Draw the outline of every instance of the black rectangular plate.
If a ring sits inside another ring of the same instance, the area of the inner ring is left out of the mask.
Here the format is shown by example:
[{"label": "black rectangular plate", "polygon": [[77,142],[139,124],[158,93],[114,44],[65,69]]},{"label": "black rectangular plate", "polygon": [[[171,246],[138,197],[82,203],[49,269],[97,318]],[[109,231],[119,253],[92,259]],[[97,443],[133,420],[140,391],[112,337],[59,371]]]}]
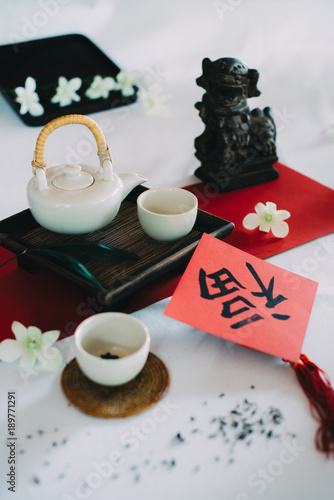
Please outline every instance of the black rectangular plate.
[{"label": "black rectangular plate", "polygon": [[[88,114],[133,103],[137,99],[136,89],[132,96],[123,96],[120,91],[111,91],[108,98],[89,99],[85,96],[85,92],[92,82],[95,75],[115,77],[121,69],[101,51],[93,42],[83,35],[79,34],[71,34],[0,46],[0,88],[4,97],[25,124],[31,126],[43,126],[53,119],[66,114]],[[44,114],[35,118],[30,113],[20,115],[20,104],[15,101],[17,96],[13,89],[20,86],[24,87],[27,76],[33,77],[37,85],[36,91],[44,108]],[[63,107],[51,102],[51,98],[55,95],[59,76],[63,76],[68,80],[79,76],[82,80],[82,87],[76,92],[82,100]]]}]

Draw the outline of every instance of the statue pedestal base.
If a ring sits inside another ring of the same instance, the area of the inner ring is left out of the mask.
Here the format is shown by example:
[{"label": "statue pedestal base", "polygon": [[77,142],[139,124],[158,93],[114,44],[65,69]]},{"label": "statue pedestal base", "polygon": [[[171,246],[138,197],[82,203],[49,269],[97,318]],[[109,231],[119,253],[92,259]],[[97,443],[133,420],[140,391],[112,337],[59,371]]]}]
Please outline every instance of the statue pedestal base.
[{"label": "statue pedestal base", "polygon": [[223,169],[217,172],[210,171],[207,167],[202,166],[196,169],[195,175],[206,184],[211,186],[219,193],[223,193],[263,183],[277,179],[279,176],[278,170],[274,168],[272,160],[268,162],[266,166],[266,162],[262,162],[258,167],[255,165],[251,167],[251,172],[249,166],[245,167],[247,171],[242,172],[243,169],[240,165],[239,169],[234,172],[229,169]]}]

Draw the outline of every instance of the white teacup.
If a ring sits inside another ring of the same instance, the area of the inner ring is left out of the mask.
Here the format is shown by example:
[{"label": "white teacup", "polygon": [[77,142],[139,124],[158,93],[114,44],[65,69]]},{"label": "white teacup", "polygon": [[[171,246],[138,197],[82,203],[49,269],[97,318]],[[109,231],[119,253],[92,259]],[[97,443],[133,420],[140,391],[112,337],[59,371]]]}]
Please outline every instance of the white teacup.
[{"label": "white teacup", "polygon": [[144,231],[152,238],[159,241],[170,241],[178,239],[188,234],[192,229],[195,223],[197,215],[198,200],[194,194],[184,189],[176,187],[160,187],[162,188],[150,189],[140,194],[137,200],[137,212],[140,223]]},{"label": "white teacup", "polygon": [[113,312],[105,312],[93,315],[79,324],[74,334],[76,358],[80,368],[85,375],[94,382],[102,385],[111,386],[121,385],[130,381],[138,375],[145,365],[149,353],[150,337],[148,329],[140,320],[128,314]]}]

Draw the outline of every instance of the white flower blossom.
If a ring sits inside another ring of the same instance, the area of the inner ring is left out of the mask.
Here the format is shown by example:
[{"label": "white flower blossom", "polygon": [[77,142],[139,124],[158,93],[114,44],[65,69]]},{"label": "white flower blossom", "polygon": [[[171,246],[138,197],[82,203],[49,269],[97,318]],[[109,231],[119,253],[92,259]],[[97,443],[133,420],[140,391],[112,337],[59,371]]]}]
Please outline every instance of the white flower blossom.
[{"label": "white flower blossom", "polygon": [[138,96],[141,101],[146,109],[146,114],[149,115],[163,116],[167,116],[169,111],[168,107],[166,104],[171,98],[171,96],[167,94],[162,93],[161,88],[156,86],[151,88],[151,90],[141,90],[138,92]]},{"label": "white flower blossom", "polygon": [[134,86],[138,85],[138,83],[139,73],[135,71],[131,72],[128,72],[124,70],[122,70],[117,74],[116,79],[115,91],[116,90],[120,90],[123,96],[130,96],[134,94],[135,90]]},{"label": "white flower blossom", "polygon": [[61,353],[57,347],[52,346],[57,340],[60,334],[60,330],[54,330],[42,333],[40,329],[34,326],[30,326],[27,328],[15,320],[12,324],[12,330],[15,336],[16,340],[12,339],[5,339],[0,344],[0,359],[5,362],[13,362],[20,359],[19,367],[28,370],[34,368],[47,371],[52,371],[60,368],[63,363],[63,358]]},{"label": "white flower blossom", "polygon": [[289,231],[289,227],[285,220],[289,218],[291,214],[286,210],[277,210],[276,204],[268,201],[265,206],[262,202],[255,204],[255,209],[256,213],[251,213],[245,216],[243,220],[243,226],[247,229],[252,230],[258,227],[260,231],[268,232],[271,230],[274,236],[280,238],[286,237]]},{"label": "white flower blossom", "polygon": [[110,91],[115,89],[116,81],[111,77],[107,77],[103,78],[99,75],[96,75],[93,81],[90,86],[86,91],[85,94],[88,98],[93,99],[101,98],[107,99]]},{"label": "white flower blossom", "polygon": [[25,87],[18,86],[14,90],[17,95],[15,100],[21,105],[20,110],[21,115],[29,113],[33,116],[41,116],[44,112],[44,108],[40,103],[38,94],[35,92],[36,88],[36,83],[35,79],[30,76],[26,78]]},{"label": "white flower blossom", "polygon": [[68,81],[65,77],[61,76],[58,80],[58,86],[56,89],[56,94],[52,97],[51,102],[54,103],[58,103],[62,107],[70,105],[73,101],[77,102],[81,100],[81,97],[75,92],[81,88],[82,82],[81,78],[76,77]]}]

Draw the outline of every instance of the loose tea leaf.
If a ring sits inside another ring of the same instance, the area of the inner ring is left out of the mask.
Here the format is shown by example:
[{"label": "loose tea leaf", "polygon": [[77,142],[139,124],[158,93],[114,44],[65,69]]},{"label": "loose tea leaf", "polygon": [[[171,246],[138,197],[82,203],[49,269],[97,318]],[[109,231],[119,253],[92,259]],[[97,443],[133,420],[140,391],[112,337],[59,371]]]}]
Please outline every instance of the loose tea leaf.
[{"label": "loose tea leaf", "polygon": [[107,353],[103,354],[102,354],[99,356],[103,359],[117,359],[121,358],[117,355],[110,354],[108,351]]}]

